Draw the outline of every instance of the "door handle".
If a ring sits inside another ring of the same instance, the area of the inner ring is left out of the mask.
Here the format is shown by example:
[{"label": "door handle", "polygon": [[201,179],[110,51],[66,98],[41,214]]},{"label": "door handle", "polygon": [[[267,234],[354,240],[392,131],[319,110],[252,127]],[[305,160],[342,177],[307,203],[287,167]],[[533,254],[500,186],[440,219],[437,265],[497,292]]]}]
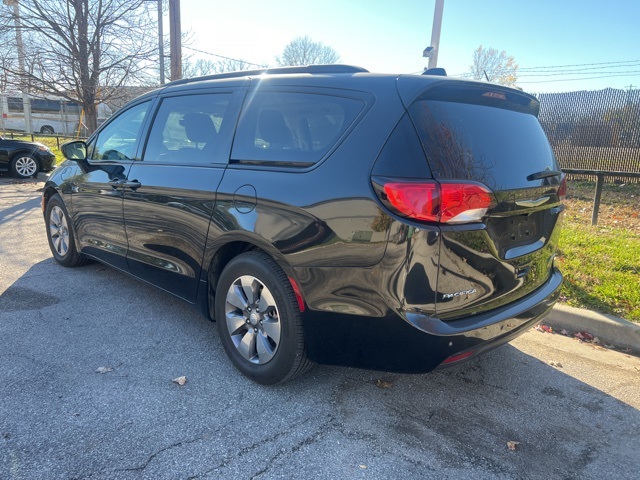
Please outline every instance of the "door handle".
[{"label": "door handle", "polygon": [[135,180],[131,180],[133,181],[123,181],[120,185],[124,188],[128,188],[134,190],[141,187],[142,185],[139,181]]},{"label": "door handle", "polygon": [[109,182],[113,189],[124,188],[128,188],[134,190],[141,187],[142,186],[140,182],[136,180],[134,180],[130,181],[122,179],[118,179],[120,180],[114,180]]}]

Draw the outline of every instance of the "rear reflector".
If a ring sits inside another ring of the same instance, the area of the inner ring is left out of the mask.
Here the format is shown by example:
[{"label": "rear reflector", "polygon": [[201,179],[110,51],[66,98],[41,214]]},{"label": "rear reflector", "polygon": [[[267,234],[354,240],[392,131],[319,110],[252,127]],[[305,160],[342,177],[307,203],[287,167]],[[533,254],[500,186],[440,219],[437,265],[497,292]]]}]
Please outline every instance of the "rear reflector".
[{"label": "rear reflector", "polygon": [[418,220],[451,224],[475,222],[480,221],[487,212],[494,204],[494,197],[490,190],[483,185],[475,183],[440,183],[433,181],[419,183],[409,182],[389,182],[384,184],[384,191],[390,204],[403,215]]},{"label": "rear reflector", "polygon": [[565,198],[567,193],[567,180],[566,175],[563,175],[558,190],[557,194],[560,199],[560,201],[564,201]]},{"label": "rear reflector", "polygon": [[305,311],[305,306],[304,299],[303,299],[301,291],[297,283],[292,277],[288,277],[289,280],[297,300],[299,310],[301,313]]},{"label": "rear reflector", "polygon": [[450,356],[442,362],[443,366],[445,364],[449,364],[464,360],[464,359],[468,358],[474,354],[475,352],[472,350],[466,352]]}]

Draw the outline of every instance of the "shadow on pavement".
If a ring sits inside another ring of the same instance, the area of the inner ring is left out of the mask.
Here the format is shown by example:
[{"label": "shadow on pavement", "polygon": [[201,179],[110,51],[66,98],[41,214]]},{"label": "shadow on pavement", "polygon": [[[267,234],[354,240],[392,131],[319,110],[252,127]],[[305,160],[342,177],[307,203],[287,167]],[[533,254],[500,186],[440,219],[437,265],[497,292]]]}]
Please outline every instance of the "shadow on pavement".
[{"label": "shadow on pavement", "polygon": [[[289,478],[626,478],[638,468],[637,445],[640,411],[508,345],[464,365],[425,375],[407,375],[320,366],[294,382],[271,388],[251,383],[234,370],[224,354],[214,325],[173,297],[97,263],[75,269],[64,269],[50,259],[35,264],[0,296],[0,431],[0,478],[183,478],[199,476],[214,478],[284,477]],[[188,381],[182,388],[171,381],[184,374]],[[509,441],[518,442],[512,452],[506,447]],[[95,371],[106,366],[104,375]]]}]

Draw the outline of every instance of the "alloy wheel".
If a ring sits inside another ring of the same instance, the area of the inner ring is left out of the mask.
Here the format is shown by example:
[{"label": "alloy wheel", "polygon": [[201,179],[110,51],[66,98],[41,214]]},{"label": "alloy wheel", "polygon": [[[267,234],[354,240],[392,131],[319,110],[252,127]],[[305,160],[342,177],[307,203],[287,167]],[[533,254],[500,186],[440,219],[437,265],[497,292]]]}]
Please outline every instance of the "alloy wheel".
[{"label": "alloy wheel", "polygon": [[261,365],[269,362],[274,356],[279,347],[281,332],[281,324],[278,309],[272,293],[258,278],[250,275],[243,275],[235,280],[229,288],[226,296],[225,309],[226,324],[231,340],[242,357],[251,363]]},{"label": "alloy wheel", "polygon": [[36,160],[28,156],[24,156],[16,159],[15,164],[15,169],[17,173],[21,176],[25,177],[29,177],[33,176],[36,172],[38,167]]},{"label": "alloy wheel", "polygon": [[67,221],[63,211],[60,207],[56,205],[52,209],[50,213],[49,223],[50,235],[53,246],[58,254],[63,257],[67,254],[69,247],[69,233]]}]

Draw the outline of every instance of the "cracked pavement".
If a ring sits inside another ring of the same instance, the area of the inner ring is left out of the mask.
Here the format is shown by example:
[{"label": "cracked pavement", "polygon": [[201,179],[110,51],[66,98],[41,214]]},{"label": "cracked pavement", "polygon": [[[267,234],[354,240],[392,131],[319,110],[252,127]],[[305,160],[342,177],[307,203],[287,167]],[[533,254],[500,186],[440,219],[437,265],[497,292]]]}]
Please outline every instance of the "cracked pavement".
[{"label": "cracked pavement", "polygon": [[[71,270],[56,265],[48,249],[35,181],[17,182],[2,174],[0,182],[0,479],[119,479],[422,478],[634,478],[640,466],[637,450],[640,425],[640,358],[532,330],[519,339],[472,362],[428,375],[404,375],[318,365],[299,380],[275,387],[258,386],[241,376],[226,359],[214,325],[177,299],[97,263]],[[171,382],[182,374],[188,378],[184,387]],[[508,441],[520,442],[513,452],[507,448]],[[95,372],[100,366],[113,369],[102,374]]]}]

